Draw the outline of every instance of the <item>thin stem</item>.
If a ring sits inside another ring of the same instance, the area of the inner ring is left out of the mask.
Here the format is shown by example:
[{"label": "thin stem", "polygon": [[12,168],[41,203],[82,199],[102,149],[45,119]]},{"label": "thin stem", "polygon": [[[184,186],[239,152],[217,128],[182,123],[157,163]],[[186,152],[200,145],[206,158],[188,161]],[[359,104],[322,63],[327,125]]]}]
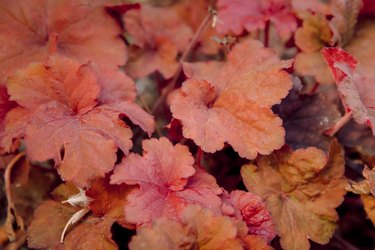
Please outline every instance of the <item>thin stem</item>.
[{"label": "thin stem", "polygon": [[47,47],[48,55],[50,55],[56,53],[57,49],[58,37],[57,33],[54,32],[50,34],[48,38],[48,42]]},{"label": "thin stem", "polygon": [[336,241],[340,243],[340,244],[343,248],[341,249],[352,250],[359,250],[358,248],[354,246],[344,239],[339,235],[336,232],[333,236],[333,237]]},{"label": "thin stem", "polygon": [[[139,97],[139,101],[140,100],[142,105],[149,114],[152,114],[152,112],[149,107],[147,103],[144,99],[142,95],[140,95]],[[156,123],[155,126],[155,130],[158,136],[161,137],[162,137],[162,134],[160,129],[157,125]]]},{"label": "thin stem", "polygon": [[14,203],[13,202],[11,188],[11,173],[13,168],[16,164],[19,159],[25,156],[25,152],[21,152],[15,156],[9,163],[6,168],[4,175],[5,181],[5,188],[6,196],[8,204],[7,209],[7,215],[5,225],[9,239],[10,241],[14,241],[16,239],[16,235],[13,226],[14,221],[15,221],[17,225],[22,229],[20,230],[24,230],[24,226],[22,218],[17,215]]},{"label": "thin stem", "polygon": [[267,20],[264,32],[264,46],[267,47],[269,46],[269,40],[270,26],[270,22],[268,21]]},{"label": "thin stem", "polygon": [[331,137],[333,137],[346,123],[350,120],[352,113],[351,111],[347,112],[346,111],[345,115],[340,118],[341,119],[337,121],[334,126],[326,131],[325,130],[325,134]]},{"label": "thin stem", "polygon": [[158,109],[165,99],[168,94],[173,90],[182,71],[182,64],[186,59],[198,41],[201,35],[210,23],[210,22],[213,17],[214,16],[213,11],[209,11],[208,15],[206,15],[206,16],[198,28],[193,37],[185,49],[180,59],[179,60],[179,66],[173,78],[163,90],[161,95],[155,103],[152,109],[152,113],[154,114]]},{"label": "thin stem", "polygon": [[202,147],[198,147],[198,150],[196,154],[196,162],[198,166],[198,167],[202,168],[202,164],[203,154],[204,153],[202,149],[200,148]]}]

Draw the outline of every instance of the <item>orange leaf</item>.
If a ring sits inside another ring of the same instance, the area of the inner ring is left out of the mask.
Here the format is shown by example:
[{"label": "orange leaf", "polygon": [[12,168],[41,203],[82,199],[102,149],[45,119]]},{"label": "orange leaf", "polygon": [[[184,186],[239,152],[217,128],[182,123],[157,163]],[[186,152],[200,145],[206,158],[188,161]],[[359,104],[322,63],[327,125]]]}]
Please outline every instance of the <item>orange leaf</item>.
[{"label": "orange leaf", "polygon": [[284,145],[285,134],[281,119],[273,113],[271,109],[272,105],[279,103],[287,94],[291,86],[290,76],[282,69],[290,66],[291,61],[282,61],[270,50],[264,47],[259,41],[247,40],[235,46],[229,55],[226,64],[214,63],[202,67],[185,64],[189,67],[184,71],[193,77],[184,82],[178,94],[174,95],[171,104],[171,110],[174,118],[181,120],[183,127],[183,133],[186,138],[190,138],[206,152],[214,152],[223,148],[224,142],[228,142],[241,156],[250,159],[256,158],[257,154],[268,154]]},{"label": "orange leaf", "polygon": [[244,182],[248,190],[262,197],[265,201],[275,223],[278,234],[281,238],[281,244],[284,250],[302,250],[309,249],[309,239],[322,244],[326,244],[334,232],[338,218],[335,208],[340,205],[346,192],[345,189],[347,182],[344,176],[344,161],[342,148],[335,141],[331,145],[327,160],[323,151],[312,147],[305,149],[299,149],[295,151],[285,148],[269,156],[260,157],[256,165],[246,165],[242,167],[241,172]]}]

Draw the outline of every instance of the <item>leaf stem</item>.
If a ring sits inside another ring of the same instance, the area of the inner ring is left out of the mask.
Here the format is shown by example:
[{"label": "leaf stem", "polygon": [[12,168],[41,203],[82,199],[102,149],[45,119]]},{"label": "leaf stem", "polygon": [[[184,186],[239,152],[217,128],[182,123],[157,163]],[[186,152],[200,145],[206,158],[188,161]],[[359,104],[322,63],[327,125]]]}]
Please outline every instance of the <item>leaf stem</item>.
[{"label": "leaf stem", "polygon": [[325,131],[325,134],[331,137],[333,137],[346,123],[350,120],[352,113],[351,111],[347,112],[346,112],[344,116],[343,116],[337,121],[333,127]]},{"label": "leaf stem", "polygon": [[198,41],[201,35],[210,23],[212,19],[215,14],[215,11],[210,8],[209,12],[203,20],[193,36],[193,37],[185,49],[182,55],[179,60],[179,66],[173,78],[163,90],[161,95],[155,103],[152,109],[152,114],[154,114],[158,109],[165,99],[168,94],[173,90],[182,71],[182,64],[186,59]]},{"label": "leaf stem", "polygon": [[269,40],[270,26],[270,22],[268,21],[267,20],[266,25],[264,31],[264,46],[267,47],[269,46]]},{"label": "leaf stem", "polygon": [[49,35],[48,40],[47,49],[48,55],[49,55],[53,54],[57,52],[58,35],[58,34],[54,32],[53,32]]},{"label": "leaf stem", "polygon": [[198,167],[202,168],[202,164],[203,154],[204,153],[200,146],[199,145],[196,155],[196,162],[198,166]]},{"label": "leaf stem", "polygon": [[21,152],[15,156],[8,164],[5,171],[4,175],[5,183],[5,189],[7,201],[8,202],[7,209],[7,215],[5,223],[5,227],[10,241],[12,241],[16,240],[16,234],[13,227],[13,223],[16,222],[17,226],[22,230],[24,230],[24,224],[22,218],[17,215],[16,209],[12,198],[11,183],[11,175],[13,167],[15,166],[18,160],[26,155],[25,152]]}]

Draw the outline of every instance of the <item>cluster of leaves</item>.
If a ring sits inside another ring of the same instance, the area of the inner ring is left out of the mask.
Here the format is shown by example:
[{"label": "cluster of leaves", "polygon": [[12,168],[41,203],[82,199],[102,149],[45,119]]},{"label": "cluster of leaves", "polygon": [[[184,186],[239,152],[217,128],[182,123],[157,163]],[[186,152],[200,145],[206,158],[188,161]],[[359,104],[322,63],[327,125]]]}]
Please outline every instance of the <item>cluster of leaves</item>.
[{"label": "cluster of leaves", "polygon": [[[341,225],[345,218],[336,209],[344,202],[344,206],[357,204],[375,225],[375,94],[375,51],[372,45],[375,41],[375,5],[372,1],[352,0],[195,0],[130,2],[109,0],[49,0],[15,1],[0,0],[0,166],[1,176],[0,247],[9,250],[25,246],[35,249],[180,249],[220,250],[225,249],[267,250],[342,249],[374,249],[374,241],[361,244],[345,239]],[[367,221],[369,235],[375,235],[373,225]]]}]

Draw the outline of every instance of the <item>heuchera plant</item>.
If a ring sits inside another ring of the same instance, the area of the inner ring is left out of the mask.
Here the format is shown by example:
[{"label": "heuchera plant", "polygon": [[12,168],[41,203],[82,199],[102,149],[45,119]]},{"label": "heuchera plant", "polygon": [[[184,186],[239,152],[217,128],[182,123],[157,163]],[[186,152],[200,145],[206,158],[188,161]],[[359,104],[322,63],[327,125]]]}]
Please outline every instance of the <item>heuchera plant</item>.
[{"label": "heuchera plant", "polygon": [[375,2],[364,0],[150,0],[142,1],[112,0],[0,0],[0,249],[106,250],[110,249],[155,250],[264,250],[277,249],[292,250],[323,249],[374,250],[375,244],[375,127]]}]

